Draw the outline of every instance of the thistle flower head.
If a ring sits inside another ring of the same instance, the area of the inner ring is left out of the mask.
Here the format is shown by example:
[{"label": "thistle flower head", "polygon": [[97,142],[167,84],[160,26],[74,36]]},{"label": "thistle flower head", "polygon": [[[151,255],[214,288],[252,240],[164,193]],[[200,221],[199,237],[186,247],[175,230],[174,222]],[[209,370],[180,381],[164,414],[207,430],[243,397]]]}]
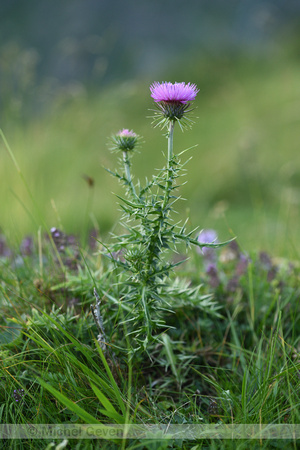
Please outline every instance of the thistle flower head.
[{"label": "thistle flower head", "polygon": [[162,83],[154,82],[150,87],[151,96],[158,107],[158,111],[156,111],[154,119],[163,127],[168,125],[169,121],[178,122],[181,128],[192,124],[193,122],[185,116],[187,112],[191,111],[189,102],[194,101],[199,90],[195,84],[187,83],[186,85],[184,82],[178,83],[164,82]]},{"label": "thistle flower head", "polygon": [[186,104],[191,101],[195,100],[196,96],[199,91],[196,85],[191,83],[185,84],[184,82],[171,84],[173,83],[167,82],[161,83],[155,82],[150,86],[151,96],[155,102],[176,103]]},{"label": "thistle flower head", "polygon": [[139,139],[139,137],[136,133],[131,130],[127,129],[123,129],[111,137],[114,145],[112,149],[114,150],[118,150],[125,151],[125,152],[133,150],[137,144]]}]

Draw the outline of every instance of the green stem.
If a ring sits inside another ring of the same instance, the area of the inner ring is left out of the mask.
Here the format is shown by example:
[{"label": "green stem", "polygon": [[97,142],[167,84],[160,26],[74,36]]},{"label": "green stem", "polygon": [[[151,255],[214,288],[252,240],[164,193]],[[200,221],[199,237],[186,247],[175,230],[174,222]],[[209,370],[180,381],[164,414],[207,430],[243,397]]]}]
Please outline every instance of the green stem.
[{"label": "green stem", "polygon": [[163,205],[163,210],[165,209],[168,203],[169,199],[169,195],[170,189],[172,185],[172,178],[171,180],[172,174],[172,164],[171,164],[173,157],[173,138],[175,121],[171,120],[170,121],[169,125],[168,144],[168,158],[167,177],[167,181],[165,191],[165,195]]},{"label": "green stem", "polygon": [[141,295],[142,304],[145,320],[145,322],[147,330],[147,335],[146,339],[149,341],[150,341],[152,334],[152,323],[150,313],[148,307],[148,300],[147,295],[146,286],[143,286],[142,291],[142,297]]},{"label": "green stem", "polygon": [[171,120],[169,126],[168,145],[168,168],[169,172],[171,168],[170,165],[170,161],[172,160],[173,156],[173,137],[175,121]]},{"label": "green stem", "polygon": [[132,181],[130,169],[130,164],[127,151],[123,151],[123,158],[125,173],[125,177],[128,183],[134,197],[137,197],[136,191]]}]

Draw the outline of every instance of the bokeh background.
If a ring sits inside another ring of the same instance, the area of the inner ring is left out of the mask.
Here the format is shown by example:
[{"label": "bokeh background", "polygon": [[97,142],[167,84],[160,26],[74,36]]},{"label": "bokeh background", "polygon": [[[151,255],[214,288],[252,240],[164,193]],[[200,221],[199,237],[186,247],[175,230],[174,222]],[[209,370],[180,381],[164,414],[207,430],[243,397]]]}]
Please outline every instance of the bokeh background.
[{"label": "bokeh background", "polygon": [[[1,0],[0,5],[0,125],[18,162],[22,176],[17,171],[4,145],[0,142],[0,228],[11,241],[19,242],[27,233],[35,234],[43,223],[50,228],[55,226],[84,237],[92,227],[98,227],[104,237],[119,219],[120,215],[114,193],[121,193],[121,188],[102,166],[113,169],[117,166],[116,155],[109,152],[107,144],[110,135],[122,128],[131,128],[143,137],[143,144],[133,161],[134,178],[151,177],[155,169],[163,165],[166,140],[161,131],[151,125],[149,109],[153,108],[148,87],[154,81],[191,81],[201,89],[195,104],[195,124],[191,131],[176,130],[175,152],[191,147],[186,183],[181,189],[182,196],[187,199],[176,206],[182,218],[189,216],[190,227],[214,228],[222,240],[236,235],[240,244],[247,252],[256,249],[270,250],[276,255],[298,258],[300,249],[300,161],[299,152],[300,130],[300,2],[296,0],[228,0],[151,0],[146,1],[128,0],[33,0],[26,2],[19,0]],[[27,180],[33,199],[25,189],[22,177]]]}]

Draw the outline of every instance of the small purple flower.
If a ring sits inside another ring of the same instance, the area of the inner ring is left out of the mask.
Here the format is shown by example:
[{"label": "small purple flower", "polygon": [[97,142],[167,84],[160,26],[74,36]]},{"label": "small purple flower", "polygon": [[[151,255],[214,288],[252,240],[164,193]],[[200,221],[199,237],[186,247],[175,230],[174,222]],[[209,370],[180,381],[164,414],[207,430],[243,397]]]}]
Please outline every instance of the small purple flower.
[{"label": "small purple flower", "polygon": [[[206,244],[216,243],[217,241],[217,237],[218,237],[215,231],[215,230],[210,229],[206,229],[201,231],[197,239],[199,243],[203,244],[208,243]],[[215,260],[215,248],[205,247],[200,248],[197,249],[200,254],[203,254],[204,258],[211,259]]]},{"label": "small purple flower", "polygon": [[151,96],[155,102],[175,103],[179,103],[186,104],[191,101],[195,100],[196,96],[199,91],[196,85],[189,83],[185,84],[184,82],[178,83],[165,82],[161,83],[155,82],[150,86]]},{"label": "small purple flower", "polygon": [[[215,249],[211,247],[205,247],[200,248],[198,246],[197,251],[203,256],[203,260],[206,272],[212,280],[213,278],[212,283],[215,287],[219,284],[219,280],[217,274],[217,265],[216,267],[217,259],[217,255]],[[217,242],[217,235],[215,230],[210,229],[206,229],[201,231],[197,239],[199,243],[204,244],[211,244]]]},{"label": "small purple flower", "polygon": [[139,137],[136,133],[131,130],[127,129],[122,129],[112,137],[113,144],[112,150],[120,150],[124,152],[131,151],[135,148],[138,142],[139,138]]},{"label": "small purple flower", "polygon": [[18,389],[13,391],[13,395],[16,402],[19,402],[22,398],[24,395],[25,394],[23,389]]},{"label": "small purple flower", "polygon": [[51,230],[50,229],[53,238],[60,238],[62,235],[61,231],[54,227],[52,227]]},{"label": "small purple flower", "polygon": [[182,119],[186,113],[192,111],[189,109],[189,102],[194,101],[199,90],[195,84],[187,83],[186,85],[184,82],[178,83],[164,82],[162,83],[154,82],[150,87],[151,96],[159,109],[155,113],[154,120],[163,127],[168,126],[169,121],[177,121],[181,127],[185,127],[189,126],[194,122],[187,118]]}]

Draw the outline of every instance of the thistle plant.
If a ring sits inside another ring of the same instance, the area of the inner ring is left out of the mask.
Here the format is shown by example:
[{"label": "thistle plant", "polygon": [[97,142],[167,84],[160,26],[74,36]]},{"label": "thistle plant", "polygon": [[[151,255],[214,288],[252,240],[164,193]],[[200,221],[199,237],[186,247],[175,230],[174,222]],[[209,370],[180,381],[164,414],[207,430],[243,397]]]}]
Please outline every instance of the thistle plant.
[{"label": "thistle plant", "polygon": [[[183,242],[188,248],[191,244],[200,247],[214,247],[221,244],[203,243],[192,237],[194,232],[186,232],[185,225],[174,223],[171,213],[178,198],[175,191],[179,187],[178,180],[182,173],[185,163],[181,164],[180,155],[173,154],[173,137],[176,124],[182,129],[192,126],[192,120],[187,116],[191,110],[190,106],[199,91],[195,84],[175,83],[155,83],[150,86],[151,95],[157,107],[154,113],[154,123],[162,128],[167,128],[167,165],[142,187],[139,182],[135,184],[131,172],[131,159],[141,138],[135,132],[124,128],[112,137],[112,150],[119,152],[121,156],[119,160],[123,173],[108,171],[124,184],[126,193],[125,197],[119,197],[124,214],[122,224],[126,232],[121,235],[116,235],[106,254],[119,272],[118,295],[121,302],[127,334],[132,341],[132,352],[147,350],[149,344],[160,339],[160,334],[167,330],[168,326],[163,317],[173,312],[178,295],[174,294],[176,288],[170,277],[170,272],[180,263],[174,263],[169,255],[171,250],[176,251],[177,245]],[[202,303],[200,295],[197,307],[212,310],[213,306],[207,301]],[[188,286],[185,293],[189,295]]]}]

